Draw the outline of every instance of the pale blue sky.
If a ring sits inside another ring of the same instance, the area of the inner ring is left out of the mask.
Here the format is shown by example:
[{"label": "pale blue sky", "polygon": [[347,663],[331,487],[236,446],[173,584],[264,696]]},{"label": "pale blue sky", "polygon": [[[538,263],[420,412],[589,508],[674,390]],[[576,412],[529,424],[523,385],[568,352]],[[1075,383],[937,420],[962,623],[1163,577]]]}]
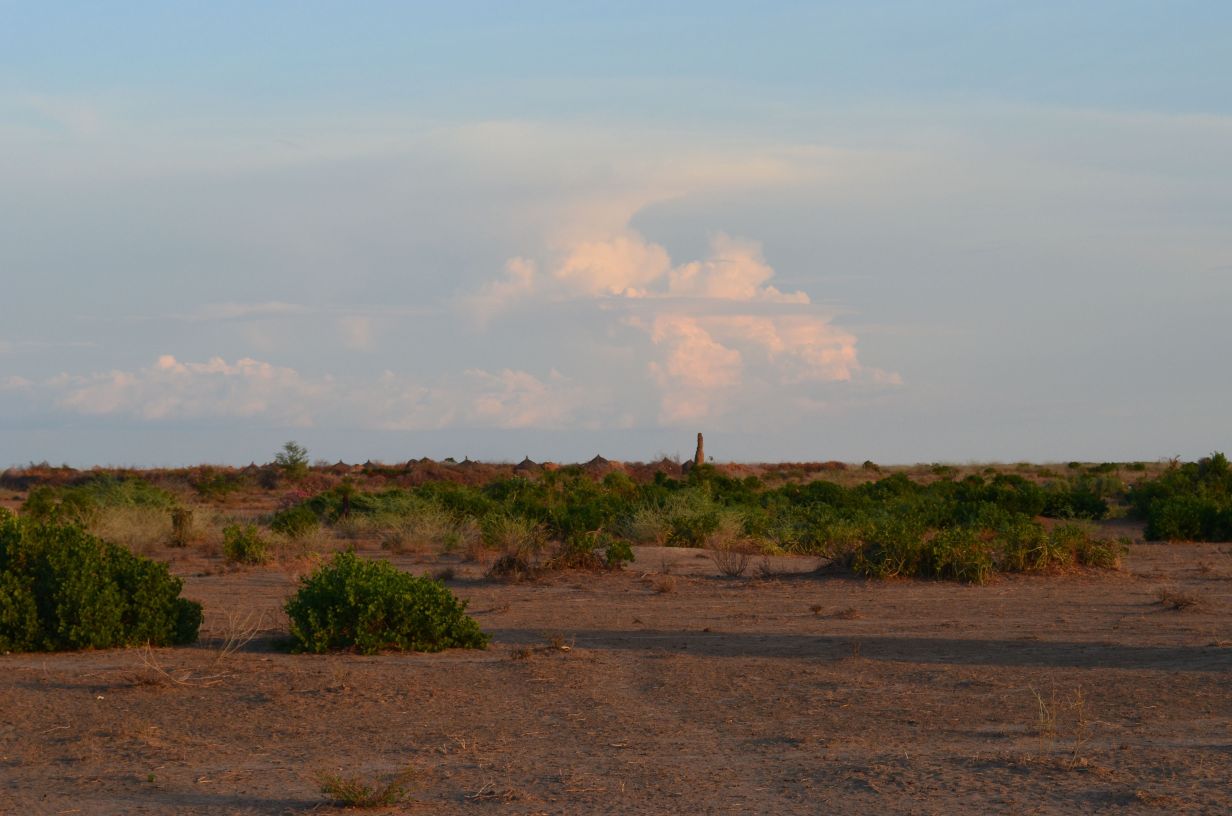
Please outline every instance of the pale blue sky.
[{"label": "pale blue sky", "polygon": [[698,429],[720,459],[834,458],[861,461],[1140,459],[1232,449],[1225,353],[1232,345],[1232,84],[1232,5],[1211,2],[616,3],[0,3],[0,465],[44,458],[78,465],[264,461],[291,436],[329,460],[437,456],[635,459],[688,451]]}]

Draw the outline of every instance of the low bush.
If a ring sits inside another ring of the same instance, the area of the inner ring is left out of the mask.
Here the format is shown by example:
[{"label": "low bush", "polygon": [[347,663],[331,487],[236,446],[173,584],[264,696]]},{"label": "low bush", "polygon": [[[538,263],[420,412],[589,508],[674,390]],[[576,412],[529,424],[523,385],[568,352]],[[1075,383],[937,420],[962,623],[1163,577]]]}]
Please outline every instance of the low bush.
[{"label": "low bush", "polygon": [[857,574],[879,578],[908,577],[919,575],[923,551],[923,530],[918,524],[906,519],[894,517],[885,517],[874,522],[863,547],[855,552],[850,566]]},{"label": "low bush", "polygon": [[203,618],[200,604],[179,597],[183,582],[169,574],[167,566],[136,555],[126,549],[93,536],[78,525],[17,518],[0,509],[0,651],[52,651],[151,644],[160,646],[195,642]]},{"label": "low bush", "polygon": [[1191,540],[1220,541],[1232,539],[1232,469],[1225,455],[1217,452],[1196,462],[1181,464],[1174,462],[1169,469],[1156,478],[1137,482],[1128,493],[1135,515],[1146,520],[1145,537],[1149,540]]},{"label": "low bush", "polygon": [[263,564],[269,560],[269,546],[256,524],[230,524],[223,529],[223,554],[226,561],[242,564]]},{"label": "low bush", "polygon": [[298,539],[315,531],[319,525],[318,516],[303,503],[280,511],[273,516],[270,522],[270,528],[275,532],[280,533],[292,539]]},{"label": "low bush", "polygon": [[976,529],[968,527],[954,527],[939,531],[926,543],[918,574],[927,577],[973,583],[984,583],[991,576],[993,569],[993,549]]},{"label": "low bush", "polygon": [[542,525],[524,517],[503,513],[495,513],[484,519],[481,525],[481,538],[483,545],[489,549],[529,562],[542,551],[547,541],[547,534]]},{"label": "low bush", "polygon": [[550,558],[542,565],[544,569],[583,569],[596,570],[607,569],[618,570],[633,559],[633,553],[629,543],[601,531],[596,532],[575,534],[558,546]]},{"label": "low bush", "polygon": [[363,560],[352,552],[342,552],[301,581],[300,590],[286,602],[285,609],[297,650],[315,653],[344,650],[370,654],[389,649],[432,652],[450,648],[484,648],[490,639],[465,612],[466,602],[456,598],[442,583],[427,577],[419,577],[398,570],[386,561]]}]

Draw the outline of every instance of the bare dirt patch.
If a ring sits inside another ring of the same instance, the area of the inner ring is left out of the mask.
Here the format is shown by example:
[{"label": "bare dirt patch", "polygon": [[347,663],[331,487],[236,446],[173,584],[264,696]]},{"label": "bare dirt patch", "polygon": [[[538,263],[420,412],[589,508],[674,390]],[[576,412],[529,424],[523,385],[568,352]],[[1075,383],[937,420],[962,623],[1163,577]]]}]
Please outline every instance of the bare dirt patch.
[{"label": "bare dirt patch", "polygon": [[[567,572],[528,584],[481,581],[482,566],[451,557],[397,556],[395,563],[417,572],[442,571],[495,642],[489,650],[365,657],[292,655],[279,649],[286,628],[280,605],[295,586],[296,570],[276,567],[222,570],[211,559],[178,557],[186,596],[203,602],[208,613],[201,643],[189,648],[0,656],[0,813],[29,814],[270,814],[336,811],[321,794],[321,778],[407,779],[408,800],[379,812],[452,814],[871,813],[1232,813],[1232,582],[1202,563],[1223,564],[1225,545],[1134,545],[1122,571],[1005,578],[983,587],[918,581],[868,582],[813,572],[813,559],[777,558],[739,578],[724,577],[701,550],[644,548],[624,573]],[[1159,586],[1203,599],[1180,614],[1160,605]],[[365,555],[387,556],[367,541]]]}]

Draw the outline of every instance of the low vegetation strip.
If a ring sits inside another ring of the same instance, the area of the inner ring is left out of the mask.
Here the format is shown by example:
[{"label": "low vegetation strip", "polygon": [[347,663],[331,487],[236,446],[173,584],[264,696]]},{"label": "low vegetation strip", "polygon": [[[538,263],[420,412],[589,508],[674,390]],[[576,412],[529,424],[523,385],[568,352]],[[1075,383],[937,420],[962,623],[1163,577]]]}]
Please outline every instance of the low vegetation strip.
[{"label": "low vegetation strip", "polygon": [[289,443],[273,464],[239,469],[205,467],[147,474],[131,471],[76,473],[55,468],[5,472],[0,482],[27,488],[23,517],[79,524],[131,547],[164,535],[178,513],[180,540],[193,536],[191,506],[200,516],[226,506],[235,493],[282,491],[278,510],[223,519],[217,545],[232,564],[258,564],[296,547],[307,552],[324,538],[377,538],[390,552],[460,551],[491,564],[494,577],[529,577],[554,568],[618,568],[631,559],[630,545],[701,547],[722,554],[804,554],[829,558],[833,566],[871,577],[923,577],[979,583],[1003,572],[1045,572],[1077,567],[1116,567],[1125,543],[1095,537],[1089,523],[1129,513],[1145,520],[1147,539],[1232,539],[1232,478],[1226,457],[1218,453],[1193,463],[1125,464],[978,467],[937,465],[905,471],[873,465],[692,466],[685,469],[668,461],[628,467],[607,461],[562,467],[533,467],[415,461],[401,465],[307,465],[305,450]]}]

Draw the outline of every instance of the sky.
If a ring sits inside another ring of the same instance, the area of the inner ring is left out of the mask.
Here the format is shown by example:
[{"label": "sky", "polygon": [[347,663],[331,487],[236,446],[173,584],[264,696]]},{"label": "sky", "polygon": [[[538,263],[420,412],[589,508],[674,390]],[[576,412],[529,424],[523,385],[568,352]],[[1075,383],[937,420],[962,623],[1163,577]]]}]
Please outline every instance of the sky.
[{"label": "sky", "polygon": [[422,456],[514,461],[689,457],[699,430],[716,461],[823,460],[909,462],[1150,460],[1232,450],[1232,319],[1232,4],[1220,2],[674,2],[265,2],[0,2],[0,467],[42,460],[79,466],[265,462],[290,438],[321,460],[394,462]]}]

